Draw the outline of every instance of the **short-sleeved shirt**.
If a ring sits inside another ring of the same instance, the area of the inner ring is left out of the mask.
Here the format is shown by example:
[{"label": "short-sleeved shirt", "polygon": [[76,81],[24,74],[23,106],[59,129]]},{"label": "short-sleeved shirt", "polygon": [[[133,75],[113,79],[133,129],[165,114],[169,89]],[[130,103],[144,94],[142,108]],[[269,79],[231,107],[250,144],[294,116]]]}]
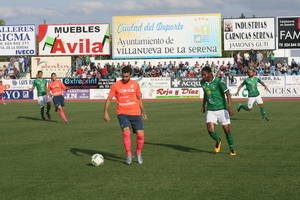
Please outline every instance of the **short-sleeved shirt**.
[{"label": "short-sleeved shirt", "polygon": [[248,89],[248,97],[256,97],[260,95],[260,93],[257,86],[258,83],[261,83],[261,80],[257,77],[250,77],[252,78],[247,78],[243,81],[242,86],[244,86],[245,84],[247,91]]},{"label": "short-sleeved shirt", "polygon": [[0,85],[0,94],[3,94],[4,92],[5,86],[4,85]]},{"label": "short-sleeved shirt", "polygon": [[111,86],[110,92],[109,94],[109,98],[111,98],[115,97],[117,102],[116,109],[117,114],[134,115],[141,115],[141,111],[138,97],[139,98],[141,97],[141,93],[139,84],[135,81],[133,80],[129,80],[129,82],[125,83],[123,83],[121,79]]},{"label": "short-sleeved shirt", "polygon": [[227,85],[219,78],[215,77],[211,82],[208,82],[204,80],[201,81],[201,87],[203,88],[204,94],[206,98],[207,102],[207,110],[214,111],[220,110],[227,109],[225,95],[224,93],[229,90],[228,89]]},{"label": "short-sleeved shirt", "polygon": [[36,79],[35,81],[34,79],[33,86],[33,87],[37,88],[37,95],[39,96],[43,96],[47,94],[47,81],[44,79]]},{"label": "short-sleeved shirt", "polygon": [[54,96],[61,96],[63,94],[63,90],[66,90],[66,86],[60,81],[58,80],[54,80],[56,81],[52,81],[48,86],[48,91],[50,91],[53,97]]}]

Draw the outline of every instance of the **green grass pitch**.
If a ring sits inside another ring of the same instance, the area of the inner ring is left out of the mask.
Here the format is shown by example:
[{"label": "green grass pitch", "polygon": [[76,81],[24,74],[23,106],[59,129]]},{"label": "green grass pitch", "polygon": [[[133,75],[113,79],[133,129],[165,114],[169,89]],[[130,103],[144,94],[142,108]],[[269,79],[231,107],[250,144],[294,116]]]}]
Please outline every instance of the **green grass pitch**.
[{"label": "green grass pitch", "polygon": [[[146,141],[143,153],[145,163],[139,166],[136,162],[129,166],[123,164],[124,156],[120,131],[112,105],[111,110],[112,121],[106,124],[102,119],[103,102],[66,102],[67,114],[70,120],[70,124],[64,124],[52,109],[52,117],[55,122],[39,121],[39,108],[37,103],[9,103],[5,106],[0,103],[0,200],[75,200],[79,199],[88,200],[110,199],[117,200],[121,199],[142,200],[170,199],[211,200],[239,200],[250,199],[291,200],[300,199],[300,101],[266,101],[265,106],[270,118],[269,122],[261,120],[258,108],[250,112],[242,111],[232,116],[232,130],[237,148],[238,157],[227,156],[228,148],[222,129],[218,125],[217,132],[223,137],[222,153],[215,154],[212,152],[214,141],[208,136],[204,122],[204,116],[200,111],[201,102],[181,102],[145,102],[145,106],[149,119],[145,124]],[[90,156],[96,152],[101,153],[105,158],[104,166],[94,167],[90,165]],[[238,102],[233,105],[237,108]],[[135,137],[133,143],[135,147]]]}]

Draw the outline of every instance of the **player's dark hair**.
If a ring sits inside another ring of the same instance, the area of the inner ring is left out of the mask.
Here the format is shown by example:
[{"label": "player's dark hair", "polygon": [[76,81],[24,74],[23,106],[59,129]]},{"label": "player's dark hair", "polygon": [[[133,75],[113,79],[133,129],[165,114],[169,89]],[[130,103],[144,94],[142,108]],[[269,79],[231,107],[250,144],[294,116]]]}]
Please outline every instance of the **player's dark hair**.
[{"label": "player's dark hair", "polygon": [[124,67],[123,67],[121,71],[123,72],[121,73],[128,73],[132,74],[132,68],[130,66],[126,66]]},{"label": "player's dark hair", "polygon": [[53,75],[56,75],[56,73],[51,73],[51,77]]},{"label": "player's dark hair", "polygon": [[40,69],[37,73],[43,73]]},{"label": "player's dark hair", "polygon": [[201,71],[201,72],[205,72],[203,71],[211,73],[212,71],[213,70],[209,67],[204,67]]}]

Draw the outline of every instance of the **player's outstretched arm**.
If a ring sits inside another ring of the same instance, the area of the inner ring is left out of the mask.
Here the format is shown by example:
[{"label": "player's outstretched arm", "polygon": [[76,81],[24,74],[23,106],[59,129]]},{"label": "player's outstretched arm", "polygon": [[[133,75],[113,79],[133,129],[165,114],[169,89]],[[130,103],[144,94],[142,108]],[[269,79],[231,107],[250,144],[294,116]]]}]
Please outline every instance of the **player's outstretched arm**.
[{"label": "player's outstretched arm", "polygon": [[106,100],[104,107],[104,111],[103,116],[104,121],[108,121],[106,122],[110,121],[109,111],[109,107],[111,103],[112,99],[111,97],[108,97]]},{"label": "player's outstretched arm", "polygon": [[234,115],[232,104],[232,99],[229,91],[228,89],[225,93],[227,100],[228,108],[228,112],[230,116]]},{"label": "player's outstretched arm", "polygon": [[266,89],[264,90],[266,90],[271,93],[271,92],[268,88],[263,81],[258,82]]},{"label": "player's outstretched arm", "polygon": [[237,93],[236,91],[235,96],[238,96],[240,91],[243,86],[244,85],[240,85],[238,88]]},{"label": "player's outstretched arm", "polygon": [[201,108],[201,112],[204,113],[206,112],[206,108],[207,98],[205,94],[204,94],[202,106]]}]

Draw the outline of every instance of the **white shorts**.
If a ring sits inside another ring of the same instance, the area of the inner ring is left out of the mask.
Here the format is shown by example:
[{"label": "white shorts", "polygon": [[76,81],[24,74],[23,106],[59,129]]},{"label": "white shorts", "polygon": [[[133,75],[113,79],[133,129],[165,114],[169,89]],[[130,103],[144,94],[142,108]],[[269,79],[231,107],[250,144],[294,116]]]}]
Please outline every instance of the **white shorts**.
[{"label": "white shorts", "polygon": [[256,97],[248,97],[248,100],[247,105],[249,109],[252,109],[254,103],[256,102],[258,104],[263,104],[263,101],[260,95]]},{"label": "white shorts", "polygon": [[227,110],[218,110],[216,111],[207,111],[206,119],[206,123],[212,123],[216,124],[220,123],[222,125],[226,125],[230,124],[230,118],[229,114]]},{"label": "white shorts", "polygon": [[42,107],[43,107],[48,103],[46,102],[50,102],[53,100],[51,98],[46,95],[42,96],[38,96],[38,97],[37,101],[38,99],[38,104]]}]

